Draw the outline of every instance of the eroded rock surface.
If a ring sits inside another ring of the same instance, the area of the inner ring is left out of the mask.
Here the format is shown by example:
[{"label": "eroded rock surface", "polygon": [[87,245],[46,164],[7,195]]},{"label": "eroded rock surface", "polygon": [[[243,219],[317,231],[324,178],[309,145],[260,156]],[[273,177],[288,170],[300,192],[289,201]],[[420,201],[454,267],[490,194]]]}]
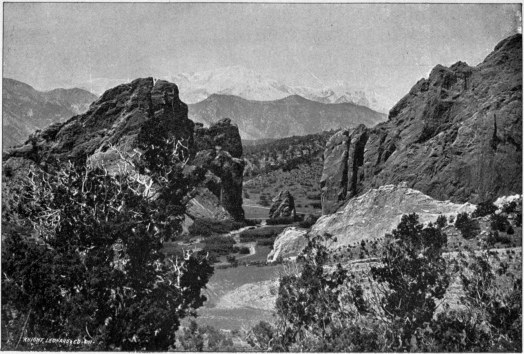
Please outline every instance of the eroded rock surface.
[{"label": "eroded rock surface", "polygon": [[438,201],[419,191],[409,188],[405,182],[398,185],[388,185],[382,186],[377,189],[372,189],[360,196],[350,199],[346,205],[338,211],[330,215],[325,215],[320,218],[311,229],[312,235],[329,233],[338,240],[331,246],[335,248],[364,240],[372,240],[382,237],[396,228],[403,214],[418,213],[420,223],[435,222],[440,215],[448,217],[465,212],[471,213],[475,210],[476,206],[470,203],[456,204],[449,201]]},{"label": "eroded rock surface", "polygon": [[280,192],[277,196],[273,198],[271,206],[269,212],[269,218],[288,218],[296,216],[296,212],[295,205],[293,197],[289,191],[285,190]]},{"label": "eroded rock surface", "polygon": [[321,181],[323,214],[333,213],[348,199],[383,185],[404,182],[410,187],[421,191],[436,199],[475,203],[505,195],[522,194],[522,36],[518,34],[501,41],[492,53],[479,65],[473,68],[462,62],[458,62],[450,67],[436,66],[427,79],[422,79],[390,111],[388,121],[373,128],[363,126],[338,132],[327,142],[323,175]]},{"label": "eroded rock surface", "polygon": [[304,249],[307,244],[307,240],[305,236],[308,230],[294,227],[289,227],[284,230],[276,239],[274,243],[273,248],[267,258],[267,262],[274,262],[284,260],[298,256],[300,252]]}]

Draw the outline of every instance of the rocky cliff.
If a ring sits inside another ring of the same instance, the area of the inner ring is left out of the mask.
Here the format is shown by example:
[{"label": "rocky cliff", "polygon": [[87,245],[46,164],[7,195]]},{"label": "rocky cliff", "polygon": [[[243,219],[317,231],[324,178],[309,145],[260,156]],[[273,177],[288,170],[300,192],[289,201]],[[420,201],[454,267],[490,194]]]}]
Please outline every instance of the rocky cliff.
[{"label": "rocky cliff", "polygon": [[[167,138],[175,138],[188,148],[188,173],[199,168],[207,169],[206,182],[210,191],[216,196],[230,215],[237,219],[243,219],[241,191],[243,170],[243,161],[239,159],[242,154],[242,148],[238,129],[226,119],[207,129],[195,124],[187,117],[188,109],[186,104],[180,101],[178,89],[175,84],[151,78],[145,78],[121,85],[107,91],[93,104],[85,114],[75,116],[64,123],[56,123],[39,133],[25,145],[7,151],[4,155],[4,161],[14,157],[20,157],[39,162],[49,159],[65,160],[69,159],[82,163],[102,164],[110,170],[117,168],[119,161],[119,152],[131,152],[140,144],[146,146],[151,139]],[[219,215],[223,218],[226,213],[222,210],[203,210],[217,204],[215,200],[202,200],[197,199],[189,205],[189,214],[197,217],[203,215]],[[200,198],[206,199],[207,193],[201,193]]]},{"label": "rocky cliff", "polygon": [[501,41],[486,59],[474,68],[460,61],[450,67],[436,66],[427,79],[421,79],[390,111],[388,121],[373,128],[364,126],[340,131],[328,141],[324,155],[325,161],[321,180],[323,213],[328,214],[335,211],[349,199],[379,186],[406,182],[409,187],[423,192],[436,199],[475,203],[500,196],[522,192],[522,36],[518,34]]}]

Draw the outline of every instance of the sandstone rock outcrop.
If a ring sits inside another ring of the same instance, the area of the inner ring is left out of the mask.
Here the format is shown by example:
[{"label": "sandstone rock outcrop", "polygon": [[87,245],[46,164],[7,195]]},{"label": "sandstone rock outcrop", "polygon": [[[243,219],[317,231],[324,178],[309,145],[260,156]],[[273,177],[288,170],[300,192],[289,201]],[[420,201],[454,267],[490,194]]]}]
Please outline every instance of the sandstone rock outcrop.
[{"label": "sandstone rock outcrop", "polygon": [[269,211],[269,218],[278,218],[282,217],[285,218],[296,217],[296,212],[295,205],[293,197],[289,191],[285,190],[280,192],[272,201],[272,204]]},{"label": "sandstone rock outcrop", "polygon": [[[197,125],[187,118],[188,110],[187,105],[180,100],[177,86],[172,83],[151,78],[145,78],[121,85],[107,91],[84,114],[73,117],[66,122],[52,125],[37,135],[25,145],[7,151],[4,155],[4,161],[14,157],[20,157],[32,160],[38,163],[50,158],[61,160],[70,159],[82,163],[87,162],[97,165],[104,165],[109,171],[117,172],[121,162],[119,152],[132,152],[139,144],[146,145],[152,140],[159,137],[175,138],[188,148],[189,163],[186,173],[194,173],[203,168],[207,173],[207,187],[216,197],[211,199],[211,193],[201,190],[198,198],[188,205],[189,215],[214,215],[220,218],[230,215],[236,219],[243,219],[241,190],[244,163],[240,158],[242,154],[241,142],[237,127],[230,124],[229,120],[223,120],[208,128]],[[217,199],[224,208],[217,206]]]},{"label": "sandstone rock outcrop", "polygon": [[372,189],[360,196],[350,199],[346,205],[334,214],[321,216],[311,230],[312,235],[328,233],[336,237],[337,241],[331,246],[335,248],[364,240],[370,240],[380,238],[395,229],[404,214],[417,213],[421,223],[435,222],[440,215],[448,217],[465,212],[472,213],[477,206],[469,203],[457,204],[447,201],[436,200],[416,190],[409,188],[405,182],[398,185],[388,185],[382,186],[377,189]]},{"label": "sandstone rock outcrop", "polygon": [[300,252],[304,249],[307,244],[307,241],[305,237],[307,230],[294,227],[289,227],[284,230],[276,239],[274,243],[272,251],[268,254],[267,259],[268,262],[274,262],[279,261],[298,256]]},{"label": "sandstone rock outcrop", "polygon": [[238,128],[231,124],[231,119],[225,118],[207,128],[197,124],[195,131],[195,147],[198,152],[193,163],[198,166],[205,168],[219,178],[219,184],[214,180],[208,178],[208,187],[220,200],[220,202],[229,213],[237,220],[242,220],[244,217],[244,212],[242,208],[242,195],[243,175],[245,163],[241,158],[242,154],[242,146]]},{"label": "sandstone rock outcrop", "polygon": [[350,198],[382,185],[406,182],[409,187],[419,190],[436,199],[476,203],[503,195],[522,193],[522,36],[518,34],[501,41],[492,53],[480,64],[473,68],[460,61],[450,67],[436,66],[427,79],[422,79],[390,111],[388,121],[373,128],[368,128],[362,125],[354,129],[340,131],[329,140],[326,147],[324,169],[321,181],[323,214],[333,213]]}]

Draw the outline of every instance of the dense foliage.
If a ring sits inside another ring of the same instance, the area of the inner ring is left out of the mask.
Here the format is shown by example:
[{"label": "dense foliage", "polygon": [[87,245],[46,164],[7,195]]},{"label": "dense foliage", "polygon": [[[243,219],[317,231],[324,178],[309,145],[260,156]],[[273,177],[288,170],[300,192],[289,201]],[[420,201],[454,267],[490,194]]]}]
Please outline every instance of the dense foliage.
[{"label": "dense foliage", "polygon": [[[483,251],[460,253],[455,258],[444,258],[443,250],[448,238],[439,227],[421,225],[416,214],[403,216],[398,226],[390,235],[386,235],[382,256],[369,271],[334,263],[328,246],[330,235],[309,237],[309,243],[298,260],[299,268],[287,272],[281,277],[277,303],[277,322],[273,325],[261,322],[248,333],[247,341],[254,349],[280,351],[397,351],[427,351],[432,352],[455,351],[521,351],[522,310],[522,280],[496,252]],[[458,304],[451,307],[445,296],[452,283],[456,283],[461,295],[457,297]]]},{"label": "dense foliage", "polygon": [[[179,232],[188,197],[195,182],[182,174],[183,154],[175,141],[168,142],[162,154],[156,148],[154,153],[145,152],[145,158],[124,158],[120,174],[111,174],[105,169],[82,164],[46,165],[44,169],[33,167],[18,188],[19,192],[3,212],[3,221],[7,226],[2,249],[2,338],[5,348],[30,349],[74,349],[69,344],[49,343],[32,344],[21,342],[22,337],[63,338],[91,344],[75,349],[109,350],[167,350],[175,344],[175,334],[181,319],[193,313],[206,299],[201,292],[213,271],[207,259],[186,253],[183,258],[166,256],[162,251],[163,244]],[[22,221],[31,228],[17,228],[12,226],[14,221]]]}]

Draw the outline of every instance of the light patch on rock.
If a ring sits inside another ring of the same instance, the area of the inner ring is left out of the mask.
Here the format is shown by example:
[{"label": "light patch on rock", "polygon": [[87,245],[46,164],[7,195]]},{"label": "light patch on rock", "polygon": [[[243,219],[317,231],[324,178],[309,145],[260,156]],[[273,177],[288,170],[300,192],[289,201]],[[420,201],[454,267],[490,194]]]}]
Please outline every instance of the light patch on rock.
[{"label": "light patch on rock", "polygon": [[518,194],[514,194],[516,195],[506,196],[499,197],[493,204],[499,209],[501,208],[505,205],[510,203],[514,201],[521,204],[522,196]]},{"label": "light patch on rock", "polygon": [[305,236],[308,230],[295,227],[288,227],[281,233],[279,235],[276,239],[273,246],[273,250],[269,254],[267,258],[267,262],[274,262],[288,259],[296,257],[304,248],[308,244]]},{"label": "light patch on rock", "polygon": [[249,308],[272,311],[275,307],[275,302],[277,297],[279,284],[278,279],[275,279],[252,283],[245,284],[233,290],[228,292],[218,300],[215,308],[220,309]]},{"label": "light patch on rock", "polygon": [[333,214],[322,216],[312,228],[311,233],[315,235],[328,233],[336,237],[336,241],[330,246],[336,248],[365,240],[372,240],[382,237],[396,228],[403,214],[418,213],[420,223],[435,222],[439,216],[443,214],[446,218],[450,216],[465,212],[472,213],[477,206],[469,203],[457,204],[446,201],[438,201],[426,195],[419,191],[408,188],[404,182],[398,185],[387,185],[371,190],[359,197],[350,199],[344,208]]}]

